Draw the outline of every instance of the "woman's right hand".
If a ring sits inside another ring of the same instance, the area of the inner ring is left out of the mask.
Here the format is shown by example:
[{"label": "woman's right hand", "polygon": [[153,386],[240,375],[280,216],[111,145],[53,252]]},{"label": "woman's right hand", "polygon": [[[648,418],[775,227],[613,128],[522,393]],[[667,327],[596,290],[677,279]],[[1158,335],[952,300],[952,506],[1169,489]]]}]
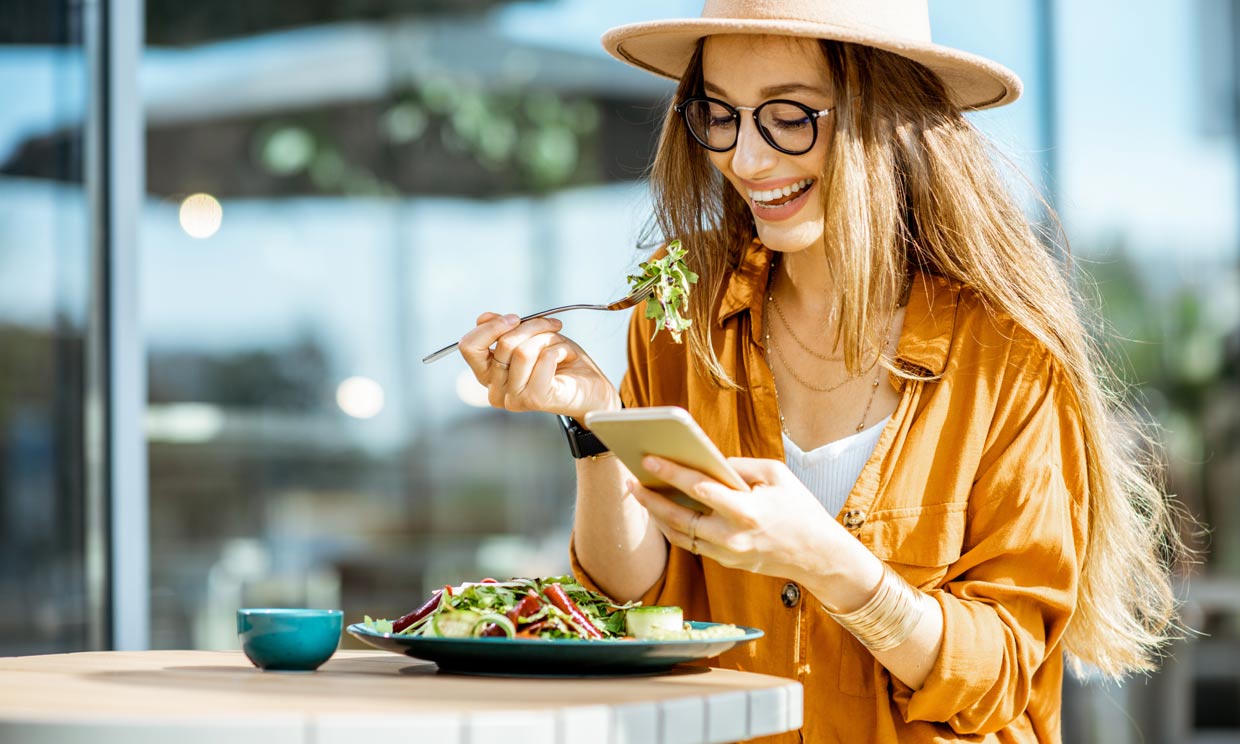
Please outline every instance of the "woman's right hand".
[{"label": "woman's right hand", "polygon": [[556,318],[542,318],[520,323],[518,316],[484,313],[477,319],[475,328],[464,335],[459,344],[460,352],[480,384],[487,388],[491,406],[512,411],[540,411],[570,416],[581,423],[588,411],[619,409],[620,401],[616,389],[589,356],[574,342],[558,333],[563,324]]}]

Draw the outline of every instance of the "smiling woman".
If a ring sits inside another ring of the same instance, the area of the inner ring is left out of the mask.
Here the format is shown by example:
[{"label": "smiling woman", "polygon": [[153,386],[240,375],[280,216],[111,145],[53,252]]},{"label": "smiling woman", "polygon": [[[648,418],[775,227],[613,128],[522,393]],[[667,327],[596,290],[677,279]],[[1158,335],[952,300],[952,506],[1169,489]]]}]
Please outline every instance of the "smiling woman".
[{"label": "smiling woman", "polygon": [[642,467],[709,508],[704,515],[639,484],[614,457],[580,458],[572,553],[577,579],[620,599],[683,607],[687,615],[763,628],[766,642],[722,655],[719,665],[797,678],[806,690],[805,741],[1058,741],[1064,659],[1116,676],[1152,667],[1155,653],[1174,631],[1174,605],[1165,558],[1177,552],[1167,499],[1132,447],[1141,430],[1114,419],[1110,383],[1062,262],[1041,244],[991,164],[988,147],[963,112],[1009,102],[1021,93],[1017,76],[991,61],[932,43],[925,3],[709,0],[701,18],[633,24],[607,32],[603,45],[625,62],[680,80],[651,169],[655,231],[663,241],[680,240],[699,282],[690,297],[686,346],[654,335],[649,317],[632,316],[626,376],[617,391],[600,378],[583,350],[546,323],[515,324],[488,312],[461,342],[462,351],[496,404],[573,416],[600,409],[677,406],[688,409],[750,488],[738,490],[674,462],[647,456]]}]

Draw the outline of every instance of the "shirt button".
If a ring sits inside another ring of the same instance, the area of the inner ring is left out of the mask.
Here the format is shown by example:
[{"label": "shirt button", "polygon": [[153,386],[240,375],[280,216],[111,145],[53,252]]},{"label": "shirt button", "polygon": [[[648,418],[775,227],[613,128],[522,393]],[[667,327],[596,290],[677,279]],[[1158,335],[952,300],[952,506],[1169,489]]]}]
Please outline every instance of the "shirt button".
[{"label": "shirt button", "polygon": [[862,510],[854,509],[846,512],[843,519],[844,525],[851,529],[856,529],[863,525],[867,514]]},{"label": "shirt button", "polygon": [[801,595],[799,587],[796,583],[790,582],[784,585],[781,592],[781,599],[785,607],[792,608],[798,605],[800,601]]}]

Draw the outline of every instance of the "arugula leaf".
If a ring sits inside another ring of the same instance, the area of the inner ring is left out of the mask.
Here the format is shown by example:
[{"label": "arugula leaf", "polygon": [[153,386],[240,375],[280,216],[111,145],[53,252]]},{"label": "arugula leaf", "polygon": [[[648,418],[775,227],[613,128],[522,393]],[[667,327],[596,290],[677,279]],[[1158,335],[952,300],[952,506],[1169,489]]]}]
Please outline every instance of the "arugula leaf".
[{"label": "arugula leaf", "polygon": [[[520,626],[528,627],[536,622],[542,623],[536,635],[542,638],[565,638],[580,639],[582,635],[574,619],[546,599],[545,588],[551,584],[558,584],[593,625],[604,633],[604,637],[614,639],[624,636],[626,611],[641,603],[635,602],[617,604],[609,598],[586,588],[569,575],[537,579],[522,578],[501,582],[466,583],[451,592],[444,591],[437,607],[424,617],[401,631],[399,635],[414,636],[459,635],[462,631],[474,636],[492,623],[500,626],[508,637],[513,637]],[[533,615],[512,622],[508,616],[529,592],[542,596],[542,604]],[[368,627],[379,632],[391,633],[393,621],[365,616],[364,621]]]},{"label": "arugula leaf", "polygon": [[679,240],[673,240],[667,246],[667,253],[661,258],[653,258],[638,265],[640,273],[631,275],[627,278],[633,292],[653,286],[653,293],[646,302],[645,313],[646,317],[655,321],[655,336],[662,328],[668,331],[676,343],[681,343],[681,333],[690,327],[691,321],[681,313],[688,313],[688,298],[691,284],[698,282],[698,275],[690,270],[683,259],[687,252]]}]

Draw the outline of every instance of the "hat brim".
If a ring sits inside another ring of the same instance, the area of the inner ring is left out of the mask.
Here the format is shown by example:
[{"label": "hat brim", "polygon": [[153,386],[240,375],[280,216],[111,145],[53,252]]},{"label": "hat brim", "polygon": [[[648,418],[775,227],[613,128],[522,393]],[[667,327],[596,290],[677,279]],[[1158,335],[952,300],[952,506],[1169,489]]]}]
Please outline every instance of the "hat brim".
[{"label": "hat brim", "polygon": [[940,77],[957,105],[964,109],[977,110],[996,107],[1015,101],[1021,94],[1023,86],[1019,77],[1006,67],[986,58],[941,45],[861,32],[854,28],[837,27],[830,24],[779,20],[699,18],[645,22],[624,25],[608,30],[601,39],[606,51],[623,62],[673,80],[679,80],[687,66],[699,40],[707,36],[725,34],[776,35],[833,40],[869,46],[894,53],[925,65]]}]

